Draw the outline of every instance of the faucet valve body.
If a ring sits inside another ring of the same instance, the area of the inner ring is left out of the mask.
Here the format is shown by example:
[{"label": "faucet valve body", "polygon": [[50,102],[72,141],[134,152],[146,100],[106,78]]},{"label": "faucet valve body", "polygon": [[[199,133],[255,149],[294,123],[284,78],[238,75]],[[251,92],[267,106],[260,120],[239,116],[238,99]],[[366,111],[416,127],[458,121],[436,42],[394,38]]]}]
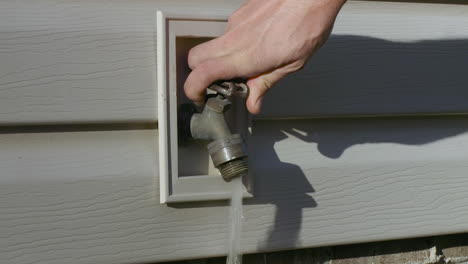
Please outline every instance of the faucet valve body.
[{"label": "faucet valve body", "polygon": [[248,171],[247,154],[242,137],[238,134],[232,134],[226,122],[225,115],[226,110],[231,104],[232,97],[236,96],[244,98],[247,96],[248,90],[247,86],[243,83],[225,82],[221,82],[210,85],[209,89],[217,93],[214,95],[209,95],[206,103],[202,112],[197,114],[195,110],[189,111],[190,107],[183,106],[179,110],[179,137],[186,138],[188,134],[192,138],[198,140],[208,140],[212,141],[207,145],[208,151],[215,167],[219,170],[224,180],[229,181],[234,178],[239,176],[246,175]]}]

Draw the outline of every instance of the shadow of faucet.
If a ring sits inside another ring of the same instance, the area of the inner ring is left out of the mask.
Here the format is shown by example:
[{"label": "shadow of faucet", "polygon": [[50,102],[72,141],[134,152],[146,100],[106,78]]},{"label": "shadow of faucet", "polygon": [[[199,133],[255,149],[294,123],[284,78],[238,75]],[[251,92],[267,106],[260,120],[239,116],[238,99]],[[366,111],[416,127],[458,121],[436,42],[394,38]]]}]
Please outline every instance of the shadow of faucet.
[{"label": "shadow of faucet", "polygon": [[254,126],[249,142],[249,153],[253,160],[258,160],[262,162],[252,162],[250,168],[255,176],[254,189],[254,198],[243,201],[246,205],[253,204],[273,204],[276,206],[273,226],[269,229],[268,234],[259,249],[261,251],[290,248],[294,248],[298,243],[299,237],[302,225],[303,213],[304,208],[312,208],[317,206],[317,202],[313,198],[314,189],[302,170],[298,165],[281,161],[274,148],[275,144],[287,138],[287,134],[279,129],[270,129],[267,131],[259,131]]}]

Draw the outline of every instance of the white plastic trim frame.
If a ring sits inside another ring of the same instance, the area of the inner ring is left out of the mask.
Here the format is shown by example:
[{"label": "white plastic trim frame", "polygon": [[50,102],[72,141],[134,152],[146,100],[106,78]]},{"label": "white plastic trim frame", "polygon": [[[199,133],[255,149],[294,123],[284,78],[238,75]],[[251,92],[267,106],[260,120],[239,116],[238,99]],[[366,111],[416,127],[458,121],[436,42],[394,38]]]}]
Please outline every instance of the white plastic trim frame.
[{"label": "white plastic trim frame", "polygon": [[[176,37],[189,37],[197,38],[216,37],[223,33],[227,19],[227,14],[208,15],[200,14],[174,13],[163,11],[157,11],[157,74],[158,96],[159,157],[160,199],[160,203],[200,201],[228,199],[231,195],[230,185],[226,184],[219,175],[199,175],[179,177],[178,143],[177,134],[177,81],[175,60],[176,54]],[[253,197],[249,192],[250,184],[246,185],[243,197]],[[191,166],[190,162],[183,165]]]}]

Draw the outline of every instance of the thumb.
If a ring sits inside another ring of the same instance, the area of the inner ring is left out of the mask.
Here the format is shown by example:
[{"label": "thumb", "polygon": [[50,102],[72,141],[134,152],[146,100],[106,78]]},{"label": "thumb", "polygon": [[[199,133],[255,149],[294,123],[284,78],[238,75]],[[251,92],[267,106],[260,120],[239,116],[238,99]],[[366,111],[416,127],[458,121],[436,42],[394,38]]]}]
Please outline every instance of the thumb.
[{"label": "thumb", "polygon": [[273,85],[281,79],[287,75],[287,73],[281,69],[277,69],[273,71],[262,75],[260,75],[255,77],[248,80],[247,85],[250,89],[248,99],[247,97],[246,105],[249,112],[253,114],[259,114],[261,109],[263,98],[264,96]]}]

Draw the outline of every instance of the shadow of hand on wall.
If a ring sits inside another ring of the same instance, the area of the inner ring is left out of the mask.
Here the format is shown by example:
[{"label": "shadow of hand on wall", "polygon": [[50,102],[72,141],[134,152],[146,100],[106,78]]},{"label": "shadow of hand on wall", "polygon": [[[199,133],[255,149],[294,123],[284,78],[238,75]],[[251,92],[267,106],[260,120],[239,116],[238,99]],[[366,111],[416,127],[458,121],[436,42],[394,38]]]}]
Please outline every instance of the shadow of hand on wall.
[{"label": "shadow of hand on wall", "polygon": [[414,42],[394,42],[381,39],[350,35],[332,35],[327,43],[311,58],[309,63],[300,71],[281,80],[268,94],[264,101],[261,115],[268,117],[283,116],[287,117],[302,116],[335,116],[381,114],[392,115],[398,113],[409,114],[468,111],[468,80],[467,76],[468,62],[468,39],[438,40],[429,40]]},{"label": "shadow of hand on wall", "polygon": [[392,143],[408,145],[422,145],[464,133],[468,130],[465,117],[418,117],[420,118],[409,117],[405,118],[385,118],[381,119],[371,118],[347,119],[332,119],[315,121],[312,128],[310,123],[305,121],[295,122],[295,128],[289,128],[289,134],[293,135],[297,138],[307,142],[315,142],[320,153],[327,158],[336,159],[340,158],[347,149],[353,146],[357,145],[377,143]]},{"label": "shadow of hand on wall", "polygon": [[[245,200],[245,204],[273,204],[276,208],[273,225],[269,228],[267,236],[259,248],[260,251],[271,251],[295,248],[301,245],[300,241],[304,209],[316,207],[320,205],[313,197],[315,190],[311,183],[311,172],[303,172],[304,167],[314,168],[314,163],[318,159],[339,159],[348,148],[364,144],[398,144],[416,146],[427,144],[462,134],[468,131],[467,117],[430,117],[406,118],[370,118],[348,119],[312,120],[293,120],[255,121],[249,141],[249,153],[252,173],[255,177],[255,184],[254,198]],[[278,155],[276,144],[280,144],[280,153],[286,156]],[[365,156],[373,155],[367,149]],[[287,139],[289,143],[280,143]],[[322,155],[313,155],[317,151]],[[286,152],[284,148],[292,148]]]}]

